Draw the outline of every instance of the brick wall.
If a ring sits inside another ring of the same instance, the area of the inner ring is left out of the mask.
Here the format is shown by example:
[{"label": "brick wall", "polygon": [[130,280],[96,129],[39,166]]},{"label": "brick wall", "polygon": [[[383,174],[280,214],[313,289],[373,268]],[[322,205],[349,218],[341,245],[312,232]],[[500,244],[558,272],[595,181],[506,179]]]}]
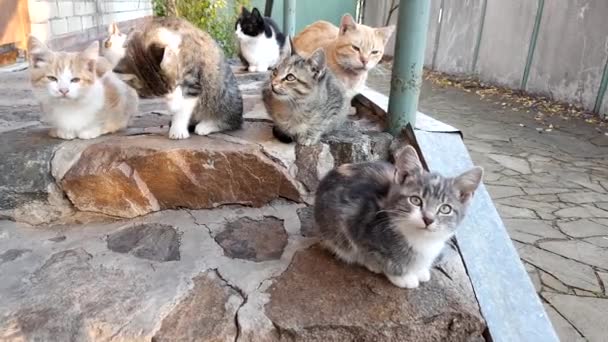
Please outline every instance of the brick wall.
[{"label": "brick wall", "polygon": [[100,39],[105,34],[108,25],[113,22],[123,23],[123,27],[128,23],[135,24],[138,19],[152,16],[152,4],[150,0],[74,0],[70,1],[52,0],[28,0],[31,25],[31,34],[38,38],[48,42],[55,48],[69,48],[96,39]]}]

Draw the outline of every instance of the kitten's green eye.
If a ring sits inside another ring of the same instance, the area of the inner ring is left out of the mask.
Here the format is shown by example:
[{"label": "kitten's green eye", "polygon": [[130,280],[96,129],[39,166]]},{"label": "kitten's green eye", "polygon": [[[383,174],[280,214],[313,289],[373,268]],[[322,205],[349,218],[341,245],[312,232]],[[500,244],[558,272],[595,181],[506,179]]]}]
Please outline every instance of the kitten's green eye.
[{"label": "kitten's green eye", "polygon": [[76,83],[80,82],[80,78],[76,77],[77,78],[72,78],[71,81],[72,83]]},{"label": "kitten's green eye", "polygon": [[381,51],[377,50],[374,50],[370,53],[373,54],[377,54]]},{"label": "kitten's green eye", "polygon": [[360,50],[360,48],[359,47],[355,45],[351,45],[351,46],[355,51],[359,52]]},{"label": "kitten's green eye", "polygon": [[294,75],[293,74],[289,74],[284,78],[288,81],[294,81],[296,79]]},{"label": "kitten's green eye", "polygon": [[422,199],[420,197],[416,196],[413,196],[409,197],[409,200],[412,205],[420,207],[421,205],[422,207]]},{"label": "kitten's green eye", "polygon": [[453,209],[452,208],[451,206],[447,204],[443,204],[439,209],[439,212],[446,215],[451,213]]},{"label": "kitten's green eye", "polygon": [[57,78],[53,76],[46,76],[48,80],[53,81],[51,82],[56,82],[57,80]]}]

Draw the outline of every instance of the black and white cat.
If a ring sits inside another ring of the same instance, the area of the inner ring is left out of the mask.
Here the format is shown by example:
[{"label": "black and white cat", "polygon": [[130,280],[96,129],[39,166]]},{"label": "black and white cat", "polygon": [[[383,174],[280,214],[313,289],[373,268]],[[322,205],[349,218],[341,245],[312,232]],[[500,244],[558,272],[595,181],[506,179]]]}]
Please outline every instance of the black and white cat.
[{"label": "black and white cat", "polygon": [[250,12],[243,6],[241,14],[235,25],[235,30],[239,43],[239,56],[242,62],[250,72],[265,72],[269,67],[273,67],[279,62],[282,48],[285,42],[285,35],[281,33],[277,25],[271,18],[263,17],[256,7]]}]

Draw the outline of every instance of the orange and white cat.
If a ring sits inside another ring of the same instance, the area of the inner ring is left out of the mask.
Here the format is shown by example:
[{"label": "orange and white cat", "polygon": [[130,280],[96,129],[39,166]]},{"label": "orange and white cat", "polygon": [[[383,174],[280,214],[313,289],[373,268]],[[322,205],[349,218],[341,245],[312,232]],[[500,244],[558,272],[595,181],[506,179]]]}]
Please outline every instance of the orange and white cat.
[{"label": "orange and white cat", "polygon": [[128,36],[126,33],[122,33],[116,23],[112,23],[108,28],[108,34],[107,38],[103,40],[103,43],[101,49],[101,55],[105,57],[112,65],[112,66],[116,66],[120,60],[125,54],[125,49],[124,45]]},{"label": "orange and white cat", "polygon": [[68,140],[76,138],[85,139],[90,139],[126,128],[131,115],[137,111],[138,99],[137,93],[110,71],[97,73],[107,61],[99,58],[99,45],[97,41],[81,52],[64,52],[52,51],[43,43],[34,37],[30,37],[28,41],[28,53],[31,82],[34,94],[41,104],[44,116],[43,120],[52,126],[49,135]]},{"label": "orange and white cat", "polygon": [[326,21],[318,21],[308,26],[294,38],[293,42],[297,53],[306,56],[310,55],[318,48],[324,47],[328,65],[333,73],[343,84],[346,89],[348,97],[352,97],[361,91],[365,84],[369,70],[376,66],[383,56],[385,47],[395,28],[393,25],[379,28],[373,28],[365,25],[357,24],[350,14],[345,14],[342,18],[339,28]]}]

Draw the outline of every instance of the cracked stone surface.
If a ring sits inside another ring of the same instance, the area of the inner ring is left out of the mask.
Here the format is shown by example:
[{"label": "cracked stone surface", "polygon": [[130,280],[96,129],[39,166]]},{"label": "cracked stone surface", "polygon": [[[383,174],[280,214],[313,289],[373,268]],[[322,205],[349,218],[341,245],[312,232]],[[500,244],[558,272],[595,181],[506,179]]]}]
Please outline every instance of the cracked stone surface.
[{"label": "cracked stone surface", "polygon": [[179,244],[179,234],[175,228],[171,226],[158,224],[144,224],[130,227],[117,232],[110,234],[107,239],[107,248],[115,252],[122,253],[129,253],[140,258],[157,261],[175,261],[180,259]]},{"label": "cracked stone surface", "polygon": [[223,230],[213,238],[223,248],[226,255],[232,258],[244,259],[258,262],[263,261],[280,259],[287,242],[288,237],[283,226],[283,221],[273,217],[265,217],[261,220],[255,220],[248,218],[242,218],[235,221],[227,222]]},{"label": "cracked stone surface", "polygon": [[[441,87],[425,81],[421,89],[420,110],[426,114],[462,130],[465,142],[475,163],[485,168],[484,182],[493,199],[516,246],[533,282],[562,341],[583,341],[604,342],[607,337],[605,320],[608,304],[608,199],[608,138],[606,125],[589,124],[578,118],[563,119],[560,112],[553,116],[545,115],[546,125],[553,124],[553,131],[539,133],[536,128],[546,128],[533,118],[539,114],[532,109],[522,109],[521,105],[491,96],[481,97],[475,93],[449,87]],[[368,80],[368,85],[388,95],[389,83],[385,76],[391,72],[385,69],[374,73]]]}]

